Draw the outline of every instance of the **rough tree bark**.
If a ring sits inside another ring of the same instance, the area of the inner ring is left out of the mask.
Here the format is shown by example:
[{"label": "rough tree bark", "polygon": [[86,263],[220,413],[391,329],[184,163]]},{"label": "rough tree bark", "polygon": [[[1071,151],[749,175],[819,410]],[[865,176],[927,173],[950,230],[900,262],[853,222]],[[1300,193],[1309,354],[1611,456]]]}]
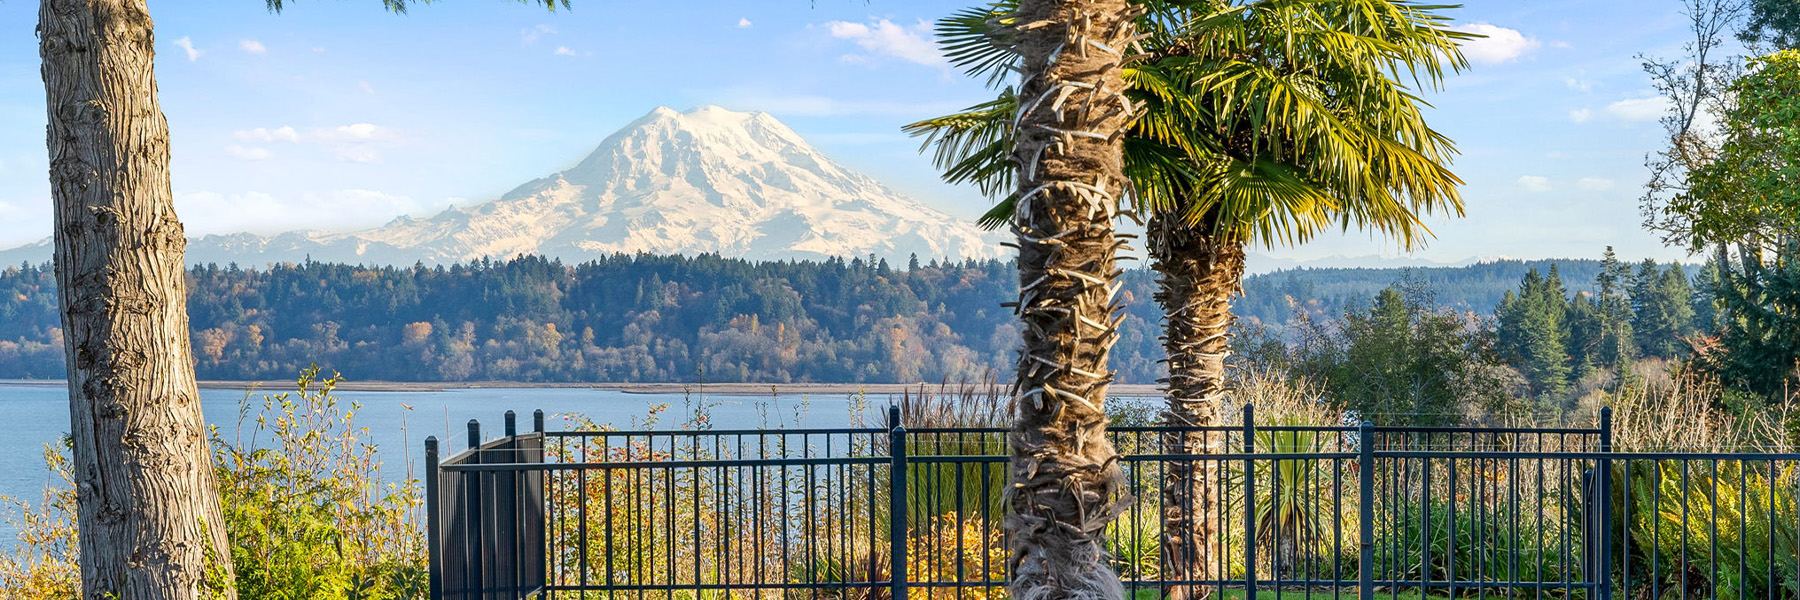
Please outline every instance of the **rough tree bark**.
[{"label": "rough tree bark", "polygon": [[170,185],[168,127],[159,107],[153,69],[153,31],[145,0],[42,0],[38,30],[47,98],[49,168],[54,206],[55,263],[68,367],[83,595],[94,600],[176,600],[236,597],[230,585],[230,560],[190,349],[183,264],[184,233],[173,209]]},{"label": "rough tree bark", "polygon": [[[1246,258],[1243,245],[1219,240],[1199,232],[1168,215],[1152,215],[1147,228],[1149,250],[1159,275],[1156,299],[1165,313],[1164,343],[1168,360],[1166,424],[1177,427],[1208,427],[1220,425],[1221,405],[1227,390],[1225,360],[1229,353],[1229,328],[1234,319],[1230,302],[1240,289]],[[1211,461],[1170,463],[1162,490],[1164,566],[1178,580],[1218,579],[1218,462]],[[1225,436],[1198,431],[1186,431],[1170,435],[1164,444],[1173,454],[1220,454]],[[1181,600],[1210,597],[1213,590],[1199,586],[1173,586],[1166,597]]]},{"label": "rough tree bark", "polygon": [[1008,36],[1021,55],[1020,105],[1014,154],[1020,187],[1013,227],[1019,246],[1020,295],[1018,310],[1025,325],[1014,399],[1010,469],[1011,594],[1016,600],[1117,599],[1124,595],[1119,579],[1107,563],[1103,532],[1127,502],[1116,450],[1106,437],[1105,397],[1112,377],[1107,356],[1117,336],[1118,313],[1115,254],[1122,242],[1113,231],[1126,181],[1122,171],[1122,138],[1137,108],[1125,97],[1121,71],[1134,35],[1131,8],[1125,0],[1025,0],[1020,4]]}]

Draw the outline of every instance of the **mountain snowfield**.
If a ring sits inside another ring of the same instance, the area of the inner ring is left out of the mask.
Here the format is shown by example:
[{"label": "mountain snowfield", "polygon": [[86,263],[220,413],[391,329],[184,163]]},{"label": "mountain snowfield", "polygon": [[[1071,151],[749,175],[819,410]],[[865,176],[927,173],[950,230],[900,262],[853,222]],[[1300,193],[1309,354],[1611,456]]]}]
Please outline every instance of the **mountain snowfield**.
[{"label": "mountain snowfield", "polygon": [[[766,113],[733,111],[707,105],[683,113],[661,106],[610,136],[575,167],[522,185],[494,200],[470,206],[453,207],[429,218],[400,217],[381,227],[352,233],[292,232],[269,236],[247,234],[209,235],[189,242],[188,262],[256,264],[310,259],[329,262],[409,265],[419,260],[430,265],[535,253],[573,262],[615,253],[715,254],[754,260],[813,259],[875,255],[889,259],[990,258],[1006,256],[1000,236],[926,206],[825,157],[791,129]],[[48,242],[0,253],[0,265],[48,258]]]}]

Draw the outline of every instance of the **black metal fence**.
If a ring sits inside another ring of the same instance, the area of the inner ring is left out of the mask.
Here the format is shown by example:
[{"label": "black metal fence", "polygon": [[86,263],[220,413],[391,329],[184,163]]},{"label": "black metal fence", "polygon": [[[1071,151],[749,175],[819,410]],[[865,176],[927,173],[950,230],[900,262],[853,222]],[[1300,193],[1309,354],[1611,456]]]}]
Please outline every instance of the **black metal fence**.
[{"label": "black metal fence", "polygon": [[[1238,426],[1201,428],[1123,427],[1111,431],[1133,499],[1107,532],[1114,564],[1132,598],[1146,600],[1177,591],[1227,598],[1470,597],[1800,599],[1798,454],[1614,454],[1608,412],[1595,428],[1461,428],[1258,425],[1248,408]],[[791,598],[996,600],[1004,597],[1008,556],[1003,503],[1008,457],[1001,429],[903,429],[896,409],[887,428],[669,431],[544,431],[541,411],[531,433],[517,434],[508,412],[505,437],[484,443],[471,421],[469,450],[439,462],[435,440],[427,441],[432,597],[459,600],[530,598]],[[1189,479],[1203,482],[1201,488],[1171,494]],[[1178,558],[1168,548],[1193,548]]]}]

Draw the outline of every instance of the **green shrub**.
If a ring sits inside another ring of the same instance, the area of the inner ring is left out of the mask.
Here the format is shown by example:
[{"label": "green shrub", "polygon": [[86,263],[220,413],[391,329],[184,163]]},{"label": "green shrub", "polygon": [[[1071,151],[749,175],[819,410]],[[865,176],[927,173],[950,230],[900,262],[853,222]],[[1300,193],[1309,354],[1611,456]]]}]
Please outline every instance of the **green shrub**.
[{"label": "green shrub", "polygon": [[355,425],[356,403],[342,404],[332,392],[342,378],[320,379],[317,366],[302,372],[293,391],[264,397],[260,407],[243,406],[241,413],[253,426],[240,422],[237,443],[231,443],[215,433],[214,444],[220,490],[240,595],[244,598],[394,600],[424,597],[426,591],[425,554],[417,518],[423,504],[417,479],[398,484],[382,484],[379,479],[380,457],[366,429]]},{"label": "green shrub", "polygon": [[1635,462],[1621,469],[1629,479],[1630,533],[1633,584],[1674,592],[1685,582],[1689,593],[1725,599],[1770,597],[1772,587],[1790,597],[1800,594],[1800,581],[1796,580],[1797,557],[1796,532],[1795,466],[1790,463],[1778,467],[1772,479],[1766,461],[1726,461],[1712,462],[1667,460]]},{"label": "green shrub", "polygon": [[[295,391],[265,397],[259,406],[243,403],[237,435],[228,441],[214,427],[212,441],[226,527],[236,571],[233,575],[241,598],[284,600],[408,600],[426,597],[426,558],[419,522],[423,501],[417,480],[385,485],[378,478],[381,461],[366,429],[355,425],[356,403],[342,404],[332,393],[340,378],[320,379],[317,367],[302,372]],[[0,598],[72,598],[80,596],[75,496],[63,448],[46,450],[46,462],[61,480],[47,489],[42,503],[16,502],[19,510],[10,518],[19,530],[16,546],[0,554]]]}]

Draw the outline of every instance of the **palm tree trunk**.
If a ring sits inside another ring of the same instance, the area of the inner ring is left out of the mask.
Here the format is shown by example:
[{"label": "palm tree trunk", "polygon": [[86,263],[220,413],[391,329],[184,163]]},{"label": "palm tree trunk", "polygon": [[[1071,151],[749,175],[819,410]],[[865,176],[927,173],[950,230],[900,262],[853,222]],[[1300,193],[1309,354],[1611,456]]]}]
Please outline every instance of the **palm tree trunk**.
[{"label": "palm tree trunk", "polygon": [[[1209,427],[1221,424],[1221,403],[1227,391],[1225,360],[1229,352],[1229,328],[1233,320],[1230,302],[1240,289],[1245,257],[1242,244],[1218,241],[1178,222],[1174,216],[1152,215],[1147,229],[1150,252],[1159,274],[1157,300],[1165,312],[1164,342],[1168,363],[1166,424],[1178,427]],[[1218,462],[1208,460],[1170,462],[1162,492],[1164,565],[1172,579],[1185,580],[1219,579],[1219,501]],[[1171,453],[1202,455],[1219,453],[1225,436],[1196,430],[1172,434],[1165,442]],[[1212,590],[1198,586],[1169,587],[1167,597],[1178,600],[1210,597]]]},{"label": "palm tree trunk", "polygon": [[1123,597],[1122,585],[1108,563],[1103,531],[1128,502],[1116,451],[1106,436],[1105,398],[1112,378],[1107,356],[1118,335],[1115,253],[1121,243],[1112,229],[1126,181],[1122,171],[1122,138],[1135,109],[1124,96],[1121,70],[1134,29],[1126,0],[1023,0],[1007,40],[1016,44],[1021,58],[1021,99],[1014,158],[1019,166],[1019,193],[1014,223],[1019,249],[1020,294],[1018,309],[1025,326],[1014,398],[1009,485],[1012,597],[1024,600],[1115,600]]},{"label": "palm tree trunk", "polygon": [[236,597],[229,580],[232,570],[190,348],[183,261],[185,236],[173,209],[169,178],[168,126],[159,108],[153,70],[153,28],[144,0],[42,0],[38,30],[47,98],[49,163],[54,209],[55,264],[67,359],[83,592],[84,597],[126,600],[177,600]]}]

